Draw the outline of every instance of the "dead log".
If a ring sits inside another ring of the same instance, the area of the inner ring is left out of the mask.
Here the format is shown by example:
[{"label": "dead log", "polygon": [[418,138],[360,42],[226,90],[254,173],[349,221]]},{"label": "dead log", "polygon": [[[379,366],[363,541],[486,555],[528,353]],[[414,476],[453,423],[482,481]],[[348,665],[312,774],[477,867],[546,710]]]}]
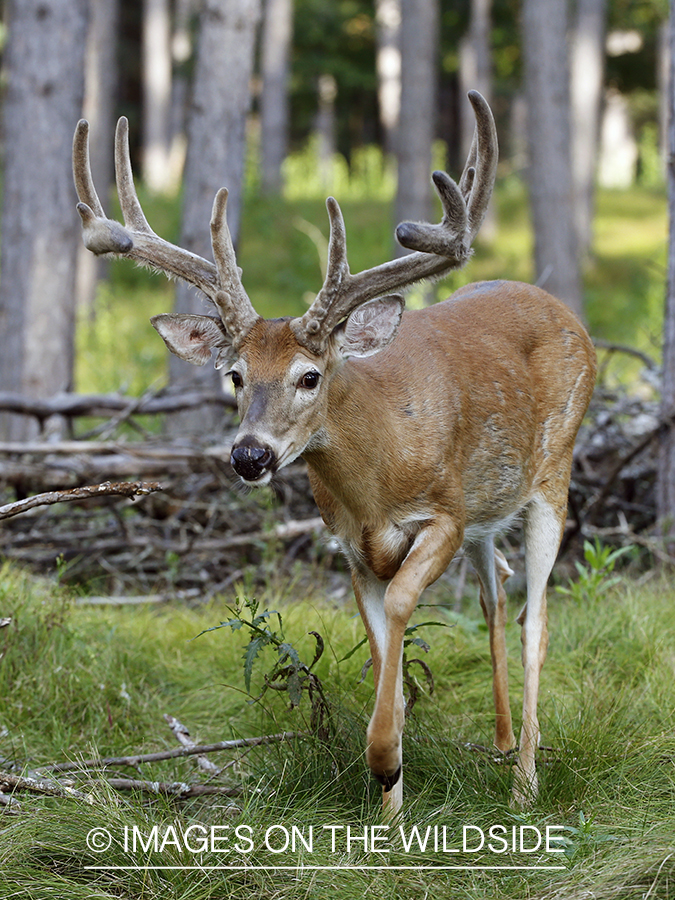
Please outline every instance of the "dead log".
[{"label": "dead log", "polygon": [[43,421],[54,415],[60,415],[68,418],[83,417],[108,417],[117,413],[144,415],[166,414],[196,407],[205,404],[215,404],[233,410],[237,407],[233,396],[224,393],[209,391],[191,391],[178,394],[164,393],[135,398],[116,394],[94,395],[67,393],[46,399],[31,398],[22,394],[0,392],[0,411],[28,415]]}]

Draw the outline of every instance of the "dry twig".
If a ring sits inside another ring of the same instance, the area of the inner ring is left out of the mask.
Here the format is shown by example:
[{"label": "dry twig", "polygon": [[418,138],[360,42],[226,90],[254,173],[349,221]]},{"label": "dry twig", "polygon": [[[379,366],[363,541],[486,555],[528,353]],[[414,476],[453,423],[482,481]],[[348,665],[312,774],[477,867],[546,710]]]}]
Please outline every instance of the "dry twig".
[{"label": "dry twig", "polygon": [[281,733],[219,742],[211,744],[195,745],[191,747],[180,747],[172,750],[158,751],[153,753],[101,758],[72,762],[58,763],[42,767],[53,772],[61,772],[120,766],[129,766],[135,768],[142,764],[194,755],[251,747],[295,739],[301,735],[292,732]]},{"label": "dry twig", "polygon": [[138,495],[146,495],[162,489],[161,485],[156,482],[105,482],[101,484],[92,485],[60,491],[51,491],[35,495],[0,507],[0,520],[14,516],[36,507],[55,504],[60,502],[73,501],[111,495],[124,496],[132,498]]},{"label": "dry twig", "polygon": [[[190,732],[181,722],[171,715],[165,714],[164,719],[179,743],[184,747],[192,749],[197,746],[196,742],[190,737]],[[202,770],[212,775],[216,775],[220,774],[221,769],[209,760],[207,756],[200,753],[197,757],[197,763]]]},{"label": "dry twig", "polygon": [[50,796],[83,801],[92,804],[92,798],[68,785],[62,784],[54,780],[41,777],[22,776],[0,771],[0,788],[3,792],[12,791],[25,791]]},{"label": "dry twig", "polygon": [[125,397],[119,394],[91,395],[64,393],[48,399],[31,398],[24,395],[0,392],[0,411],[29,415],[43,421],[54,415],[61,415],[67,417],[79,417],[84,416],[103,417],[121,413],[125,419],[134,414],[165,414],[200,406],[207,402],[233,409],[237,406],[232,395],[211,391],[189,391],[178,394],[151,395],[142,397]]},{"label": "dry twig", "polygon": [[109,778],[106,783],[117,790],[139,791],[184,799],[208,795],[237,796],[241,794],[241,788],[236,788],[202,784],[190,784],[182,782],[157,782],[120,778]]}]

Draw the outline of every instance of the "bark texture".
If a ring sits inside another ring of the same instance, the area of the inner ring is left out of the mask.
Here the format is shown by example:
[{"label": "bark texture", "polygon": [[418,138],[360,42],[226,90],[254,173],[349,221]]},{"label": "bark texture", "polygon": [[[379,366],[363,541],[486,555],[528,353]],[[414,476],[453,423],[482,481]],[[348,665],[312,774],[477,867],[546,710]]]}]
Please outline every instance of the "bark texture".
[{"label": "bark texture", "polygon": [[607,0],[577,0],[571,51],[572,172],[574,181],[574,199],[578,245],[582,255],[590,252],[592,237],[592,224],[595,207],[595,186],[599,144],[604,72]]},{"label": "bark texture", "polygon": [[668,93],[668,140],[669,144],[668,169],[669,235],[667,288],[664,321],[662,411],[663,427],[660,440],[657,483],[657,512],[663,528],[669,536],[669,543],[675,543],[675,0],[671,0],[669,28],[670,60],[670,75]]},{"label": "bark texture", "polygon": [[398,185],[396,201],[396,221],[410,220],[429,221],[431,210],[431,185],[430,181],[432,144],[435,133],[436,70],[439,20],[439,6],[437,0],[402,0],[401,53],[401,102],[399,132],[397,151],[398,167]]},{"label": "bark texture", "polygon": [[[5,55],[7,82],[3,113],[3,132],[5,142],[0,270],[0,384],[2,388],[35,396],[50,396],[72,386],[73,364],[76,259],[80,241],[70,160],[73,130],[82,110],[87,11],[86,0],[12,0],[7,7],[9,34]],[[26,420],[0,416],[0,436],[6,440],[28,437]]]},{"label": "bark texture", "polygon": [[567,27],[566,4],[557,0],[523,0],[522,10],[524,73],[528,115],[528,177],[534,234],[537,283],[564,301],[578,314],[582,314],[582,292],[573,203],[573,187],[571,166],[569,72],[567,54]]},{"label": "bark texture", "polygon": [[261,122],[261,173],[263,189],[279,194],[282,188],[282,164],[286,156],[288,147],[289,101],[288,94],[289,62],[292,34],[293,5],[292,0],[266,0],[261,45],[261,72],[263,81],[260,110]]},{"label": "bark texture", "polygon": [[[250,104],[250,83],[253,66],[255,39],[260,10],[258,0],[205,0],[201,10],[197,54],[191,100],[188,113],[188,144],[184,182],[184,204],[180,245],[204,257],[211,258],[209,222],[215,193],[222,185],[229,189],[227,211],[229,228],[236,243],[239,228],[244,172],[247,116]],[[170,376],[173,387],[198,386],[205,389],[218,387],[221,377],[210,365],[198,369],[172,355],[170,359]],[[208,433],[218,426],[219,418],[211,408],[176,416],[172,432]],[[201,314],[211,312],[205,299],[185,284],[177,284],[175,312]]]},{"label": "bark texture", "polygon": [[401,30],[401,0],[376,0],[375,5],[376,27],[376,66],[378,85],[378,101],[380,122],[383,130],[385,152],[395,154],[400,113],[401,95],[401,52],[400,48]]},{"label": "bark texture", "polygon": [[143,173],[144,181],[151,190],[161,192],[169,188],[171,181],[170,161],[172,68],[170,10],[168,0],[143,0]]}]

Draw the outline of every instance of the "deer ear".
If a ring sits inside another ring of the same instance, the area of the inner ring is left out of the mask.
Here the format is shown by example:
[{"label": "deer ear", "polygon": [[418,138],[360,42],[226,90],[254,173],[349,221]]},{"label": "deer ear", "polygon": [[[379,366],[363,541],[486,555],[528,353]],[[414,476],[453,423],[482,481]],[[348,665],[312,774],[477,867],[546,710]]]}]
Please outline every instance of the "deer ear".
[{"label": "deer ear", "polygon": [[180,358],[195,365],[204,366],[210,359],[212,350],[216,350],[215,368],[219,369],[231,363],[236,357],[231,341],[219,320],[209,316],[182,314],[162,314],[151,318],[151,323],[158,332],[171,352]]},{"label": "deer ear", "polygon": [[338,343],[339,350],[344,357],[365,357],[373,355],[385,348],[395,337],[400,323],[404,306],[404,298],[400,295],[390,295],[363,304],[353,311],[349,317],[334,330],[333,334]]}]

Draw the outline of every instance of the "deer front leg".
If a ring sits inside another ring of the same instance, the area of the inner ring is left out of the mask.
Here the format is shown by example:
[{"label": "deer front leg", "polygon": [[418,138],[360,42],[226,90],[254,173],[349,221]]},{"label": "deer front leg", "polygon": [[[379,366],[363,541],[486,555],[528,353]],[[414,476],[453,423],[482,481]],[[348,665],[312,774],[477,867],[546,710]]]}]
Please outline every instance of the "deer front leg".
[{"label": "deer front leg", "polygon": [[376,697],[375,708],[368,728],[366,757],[373,774],[383,785],[383,807],[387,815],[394,815],[402,806],[402,735],[404,724],[404,702],[402,686],[402,655],[405,630],[422,592],[445,571],[462,542],[462,529],[449,516],[443,516],[424,526],[415,539],[399,570],[386,587],[383,603],[383,620],[380,639],[375,641],[377,648],[373,648],[373,660],[375,669],[375,654],[379,656],[376,670]]}]

